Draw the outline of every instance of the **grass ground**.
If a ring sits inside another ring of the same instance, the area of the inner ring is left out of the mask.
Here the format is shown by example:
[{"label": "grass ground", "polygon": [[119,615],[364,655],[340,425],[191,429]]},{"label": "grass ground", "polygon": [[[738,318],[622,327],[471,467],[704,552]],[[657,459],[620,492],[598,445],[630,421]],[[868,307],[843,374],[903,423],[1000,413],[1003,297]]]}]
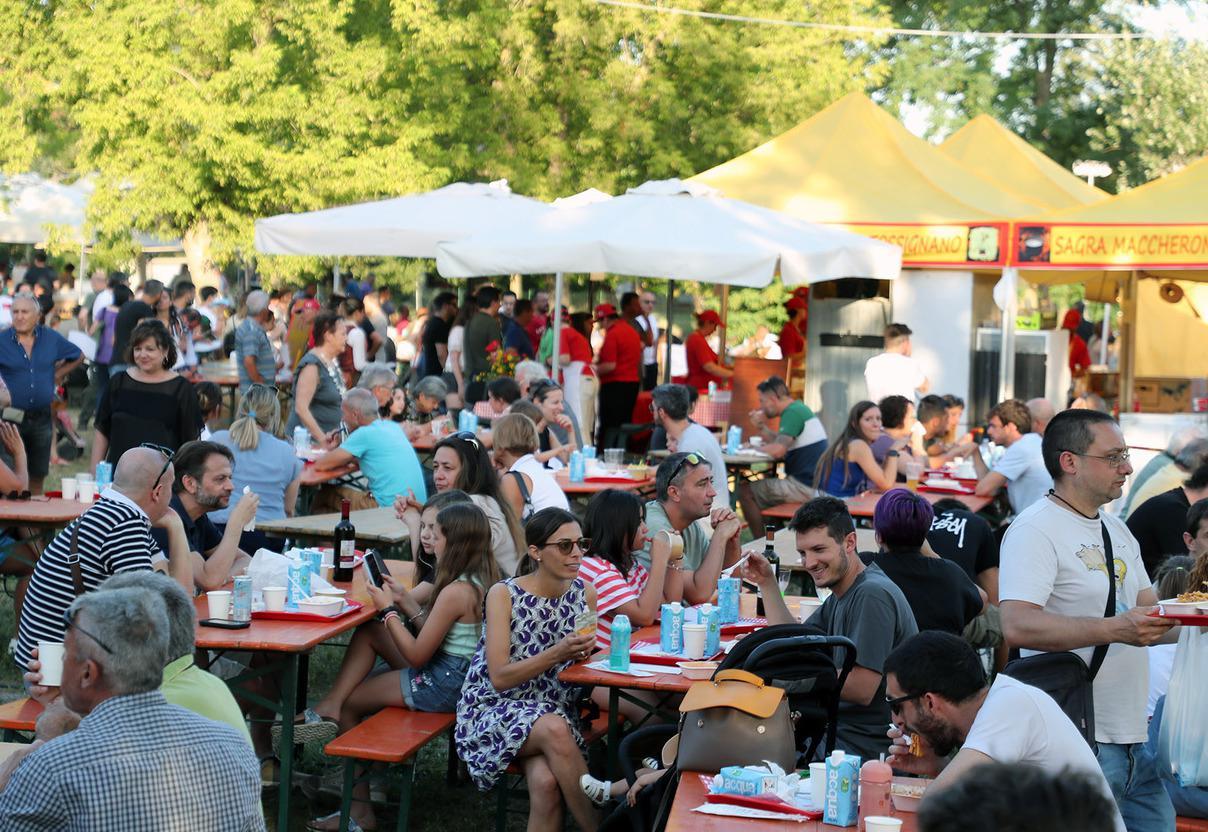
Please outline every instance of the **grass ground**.
[{"label": "grass ground", "polygon": [[[449,832],[473,832],[493,827],[494,796],[481,793],[469,782],[451,786],[445,780],[447,743],[443,738],[434,742],[419,755],[410,818],[415,829],[438,829]],[[318,748],[308,748],[298,766],[301,776],[296,778],[292,797],[289,830],[304,830],[307,819],[337,810],[339,806],[338,796],[322,795],[308,796],[302,782],[332,771],[334,779],[343,770],[330,764]],[[312,702],[329,688],[336,675],[343,648],[333,645],[319,647],[311,658],[309,687]],[[7,645],[16,634],[11,581],[0,595],[0,645]],[[12,662],[0,660],[0,701],[8,701],[24,695],[19,671]],[[398,793],[398,771],[385,771],[391,801],[386,806],[375,806],[380,829],[393,829],[395,824]],[[62,476],[72,476],[86,468],[90,447],[77,462],[52,467],[45,485],[46,490],[57,490]],[[276,830],[276,790],[266,790],[264,804],[269,830]],[[519,828],[522,819],[512,818],[512,826]],[[84,435],[91,446],[91,432]]]}]

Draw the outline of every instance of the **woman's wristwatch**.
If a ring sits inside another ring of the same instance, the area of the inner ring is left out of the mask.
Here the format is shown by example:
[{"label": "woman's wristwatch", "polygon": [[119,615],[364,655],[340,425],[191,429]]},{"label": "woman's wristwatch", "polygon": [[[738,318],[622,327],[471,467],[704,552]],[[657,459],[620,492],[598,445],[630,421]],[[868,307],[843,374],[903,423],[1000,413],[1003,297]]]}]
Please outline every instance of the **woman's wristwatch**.
[{"label": "woman's wristwatch", "polygon": [[901,456],[898,450],[894,450],[887,451],[885,456],[888,458],[895,458]]}]

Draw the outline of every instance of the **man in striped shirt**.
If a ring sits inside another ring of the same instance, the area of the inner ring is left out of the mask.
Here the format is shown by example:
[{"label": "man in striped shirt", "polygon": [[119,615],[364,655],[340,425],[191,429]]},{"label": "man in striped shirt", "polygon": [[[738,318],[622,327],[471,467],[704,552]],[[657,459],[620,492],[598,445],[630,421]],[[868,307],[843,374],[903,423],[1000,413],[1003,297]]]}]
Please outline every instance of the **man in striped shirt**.
[{"label": "man in striped shirt", "polygon": [[[174,477],[172,461],[157,449],[141,447],[124,452],[115,468],[113,483],[90,508],[55,538],[37,563],[27,592],[18,629],[17,666],[24,670],[38,641],[63,642],[65,633],[64,613],[78,595],[71,565],[72,540],[78,527],[78,565],[84,593],[94,590],[108,577],[122,571],[155,569],[169,572],[191,596],[193,591],[193,576],[188,543],[180,517],[169,509]],[[168,537],[168,558],[164,557],[151,535],[152,526],[166,530]]]}]

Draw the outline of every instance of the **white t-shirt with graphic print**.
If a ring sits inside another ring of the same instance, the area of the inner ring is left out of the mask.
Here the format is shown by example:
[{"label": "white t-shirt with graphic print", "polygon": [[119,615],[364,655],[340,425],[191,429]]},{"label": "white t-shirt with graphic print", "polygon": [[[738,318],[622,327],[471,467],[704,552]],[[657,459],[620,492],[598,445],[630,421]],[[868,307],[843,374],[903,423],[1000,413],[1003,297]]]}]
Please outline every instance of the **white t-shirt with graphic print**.
[{"label": "white t-shirt with graphic print", "polygon": [[[1052,499],[1044,497],[1023,511],[1009,527],[1002,543],[1000,565],[1000,597],[1002,601],[1023,601],[1043,607],[1046,612],[1070,617],[1103,618],[1109,590],[1100,519],[1088,520],[1060,506]],[[1096,738],[1099,742],[1118,744],[1143,743],[1147,738],[1147,716],[1148,658],[1145,648],[1122,644],[1111,644],[1094,683]],[[1137,543],[1121,519],[1099,512],[1111,538],[1117,587],[1116,609],[1119,614],[1137,605],[1137,595],[1150,585]],[[1076,651],[1089,666],[1094,648],[1088,647]],[[1026,656],[1038,651],[1021,651]]]}]

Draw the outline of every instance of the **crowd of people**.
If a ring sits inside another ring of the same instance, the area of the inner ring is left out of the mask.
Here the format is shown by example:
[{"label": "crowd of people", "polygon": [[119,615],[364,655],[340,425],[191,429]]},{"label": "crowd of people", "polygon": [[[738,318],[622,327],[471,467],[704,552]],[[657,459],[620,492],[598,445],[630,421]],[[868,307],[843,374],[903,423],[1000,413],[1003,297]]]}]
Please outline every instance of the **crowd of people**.
[{"label": "crowd of people", "polygon": [[[605,804],[659,780],[657,765],[636,785],[597,778],[584,757],[579,712],[589,701],[607,707],[607,690],[584,691],[560,681],[560,671],[610,644],[617,615],[636,628],[657,622],[663,603],[709,603],[727,567],[760,589],[768,624],[802,624],[784,602],[780,577],[758,550],[742,555],[743,535],[764,536],[763,510],[786,502],[797,506],[788,527],[805,576],[826,597],[804,626],[853,641],[857,660],[840,693],[836,746],[870,760],[886,753],[897,771],[934,778],[925,804],[941,831],[945,806],[976,798],[978,783],[1022,763],[1082,785],[1087,811],[1128,832],[1173,829],[1175,812],[1208,816],[1204,791],[1178,783],[1153,753],[1182,631],[1150,613],[1158,600],[1208,582],[1208,438],[1185,436],[1133,484],[1149,493],[1120,517],[1106,511],[1132,473],[1127,443],[1112,416],[1093,409],[1057,409],[1045,400],[999,402],[980,431],[963,432],[964,402],[930,392],[903,323],[887,328],[884,353],[867,362],[867,390],[835,437],[782,376],[763,379],[750,421],[769,460],[783,465],[783,475],[731,479],[718,436],[693,418],[697,398],[734,372],[710,343],[721,319],[706,309],[685,342],[687,376],[658,385],[654,295],[632,291],[586,315],[564,311],[560,355],[555,356],[548,294],[524,298],[484,285],[463,301],[444,291],[402,329],[385,290],[353,283],[324,307],[307,289],[294,296],[253,289],[235,309],[214,292],[146,280],[136,296],[118,279],[101,284],[81,318],[95,339],[92,464],[113,464],[112,486],[31,561],[20,601],[15,657],[31,696],[46,704],[37,741],[0,768],[0,827],[54,829],[62,816],[88,819],[87,828],[117,828],[136,809],[158,827],[263,828],[257,783],[273,755],[272,730],[216,676],[193,665],[193,595],[228,584],[262,548],[280,552],[285,542],[248,527],[293,515],[299,503],[302,438],[317,471],[332,475],[311,508],[392,507],[417,563],[414,587],[389,578],[368,592],[378,616],[354,630],[333,685],[294,718],[298,742],[326,742],[387,706],[457,714],[454,746],[476,787],[492,789],[511,765],[523,772],[530,795],[530,829],[560,829],[565,813],[582,829],[598,828]],[[62,380],[82,363],[81,350],[42,321],[41,296],[32,291],[11,298],[12,327],[0,333],[0,377],[24,419],[0,423],[0,489],[40,492],[50,465],[51,404]],[[655,470],[650,499],[610,488],[573,507],[555,475],[577,449],[621,447],[641,389],[650,391],[650,424],[667,453]],[[1023,654],[1074,653],[1093,669],[1094,728],[1086,734],[1050,696],[1006,665],[1010,648]],[[197,334],[228,335],[240,389],[235,411],[222,419],[220,394],[200,384]],[[922,471],[953,466],[992,507],[975,513],[959,500],[930,501],[913,489]],[[203,777],[202,788],[146,791],[130,747],[168,777]],[[881,491],[871,520],[875,544],[862,546],[847,499]],[[66,643],[62,685],[43,687],[38,643]],[[800,358],[808,303],[795,295],[782,353]],[[491,415],[485,431],[440,430],[451,414],[480,405]],[[368,785],[356,785],[351,815],[358,829],[378,826]],[[425,433],[436,437],[425,465],[413,445]],[[339,814],[314,818],[310,829],[338,829]],[[621,712],[636,722],[644,713],[637,696]],[[580,631],[585,612],[597,616],[594,633]],[[500,350],[518,359],[498,373]]]}]

